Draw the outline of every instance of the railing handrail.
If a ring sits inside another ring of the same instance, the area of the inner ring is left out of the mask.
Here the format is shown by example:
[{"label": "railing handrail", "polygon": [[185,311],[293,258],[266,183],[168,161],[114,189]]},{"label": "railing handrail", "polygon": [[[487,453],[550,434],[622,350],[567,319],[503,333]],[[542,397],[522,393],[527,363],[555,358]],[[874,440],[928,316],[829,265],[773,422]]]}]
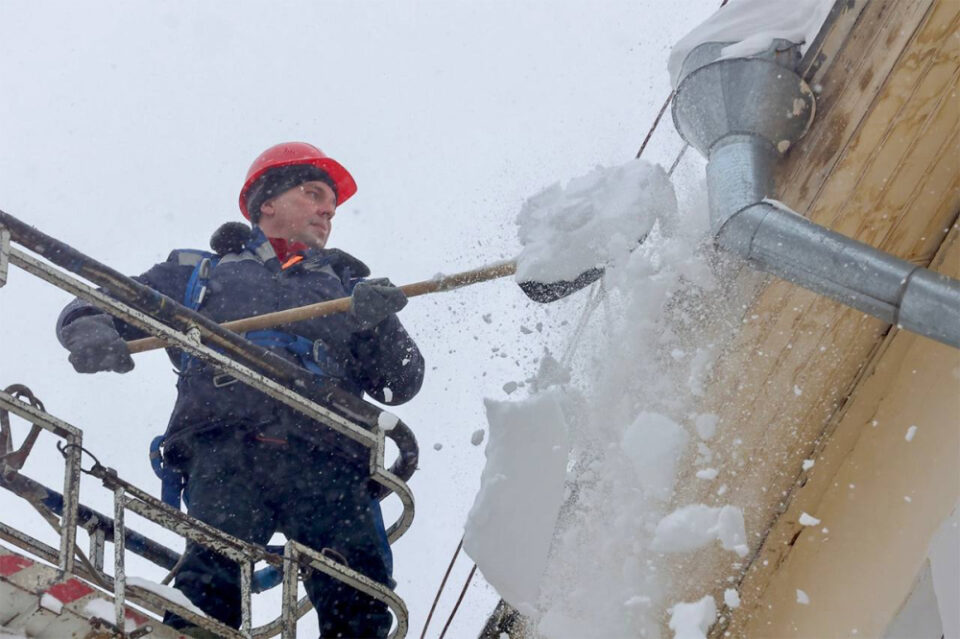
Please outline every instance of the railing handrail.
[{"label": "railing handrail", "polygon": [[[0,287],[5,283],[8,262],[179,348],[356,442],[370,449],[370,477],[381,486],[378,499],[395,493],[404,505],[400,517],[387,531],[390,543],[407,531],[413,519],[413,497],[404,481],[415,471],[417,459],[416,439],[402,420],[388,433],[402,453],[392,469],[384,468],[384,431],[377,426],[381,409],[329,385],[322,384],[309,373],[233,333],[189,309],[0,211]],[[297,566],[316,568],[386,604],[396,616],[397,625],[390,637],[405,636],[407,612],[403,602],[390,589],[298,543],[287,542],[284,558],[226,534],[174,509],[122,479],[115,472],[97,463],[87,472],[98,476],[106,487],[114,491],[113,535],[115,563],[113,578],[88,561],[75,572],[76,540],[83,431],[6,393],[0,392],[0,410],[7,410],[67,441],[63,449],[66,466],[57,565],[63,574],[92,572],[89,577],[113,585],[118,628],[122,628],[127,587],[124,573],[126,530],[123,517],[128,509],[181,536],[214,549],[240,564],[243,620],[240,633],[212,619],[197,614],[160,595],[134,587],[130,597],[154,612],[169,610],[212,631],[231,637],[268,637],[281,630],[285,639],[295,637],[296,620],[310,609],[305,599],[296,602]],[[258,628],[251,627],[251,568],[256,561],[265,561],[284,571],[284,605],[279,619]],[[82,276],[126,301],[113,298],[9,245],[12,240],[36,251],[55,264]],[[15,534],[2,525],[0,535],[22,544],[26,538],[43,554],[42,543],[24,534]],[[292,388],[338,400],[335,411]],[[226,351],[227,355],[201,343],[201,336]],[[288,598],[292,582],[294,596]]]}]

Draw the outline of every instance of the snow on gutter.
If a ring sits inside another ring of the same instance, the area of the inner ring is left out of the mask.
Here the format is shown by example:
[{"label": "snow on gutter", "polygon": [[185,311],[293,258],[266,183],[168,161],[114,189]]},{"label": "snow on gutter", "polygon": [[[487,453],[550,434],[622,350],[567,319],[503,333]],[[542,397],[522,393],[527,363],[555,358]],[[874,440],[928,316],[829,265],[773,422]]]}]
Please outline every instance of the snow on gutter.
[{"label": "snow on gutter", "polygon": [[[701,26],[683,41],[672,57],[681,59],[672,114],[680,136],[708,158],[707,173],[712,228],[719,246],[745,257],[752,265],[895,325],[960,348],[960,281],[939,274],[817,225],[775,201],[773,172],[779,157],[804,135],[814,118],[815,100],[808,86],[794,71],[800,59],[800,45],[794,41],[775,39],[757,52],[758,40],[740,51],[752,51],[749,57],[729,57],[735,32]],[[707,38],[730,37],[728,42],[704,41],[691,37],[699,31]],[[742,0],[731,7],[749,7],[761,0]],[[796,38],[796,28],[783,30]],[[788,3],[778,3],[770,3],[785,9]],[[747,23],[725,20],[740,25]]]}]

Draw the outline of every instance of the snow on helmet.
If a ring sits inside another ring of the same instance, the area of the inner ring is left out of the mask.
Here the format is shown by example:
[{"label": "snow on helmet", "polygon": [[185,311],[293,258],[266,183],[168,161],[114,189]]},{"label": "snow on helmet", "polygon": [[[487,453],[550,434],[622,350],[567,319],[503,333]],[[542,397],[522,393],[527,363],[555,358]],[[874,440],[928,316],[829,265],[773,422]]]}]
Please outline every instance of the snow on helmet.
[{"label": "snow on helmet", "polygon": [[302,142],[287,142],[270,147],[258,156],[250,166],[239,199],[239,206],[245,218],[251,219],[247,206],[247,197],[253,185],[271,169],[297,165],[306,165],[318,168],[326,172],[334,183],[338,205],[342,204],[357,192],[357,187],[352,175],[337,161],[329,157],[315,146]]}]

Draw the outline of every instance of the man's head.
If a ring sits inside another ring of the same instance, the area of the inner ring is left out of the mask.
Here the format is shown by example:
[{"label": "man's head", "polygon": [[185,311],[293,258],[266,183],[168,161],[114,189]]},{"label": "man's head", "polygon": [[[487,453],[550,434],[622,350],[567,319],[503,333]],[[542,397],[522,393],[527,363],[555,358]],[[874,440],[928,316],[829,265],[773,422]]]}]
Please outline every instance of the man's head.
[{"label": "man's head", "polygon": [[[267,214],[264,207],[289,191],[308,183],[318,182],[331,191],[334,197],[333,204],[334,208],[353,196],[357,189],[354,179],[343,166],[312,145],[301,142],[290,142],[276,145],[263,152],[251,165],[239,198],[240,209],[246,218],[263,227]],[[289,207],[273,207],[270,212],[274,215],[285,212]],[[284,203],[292,204],[293,196]],[[301,188],[300,194],[307,193]]]}]

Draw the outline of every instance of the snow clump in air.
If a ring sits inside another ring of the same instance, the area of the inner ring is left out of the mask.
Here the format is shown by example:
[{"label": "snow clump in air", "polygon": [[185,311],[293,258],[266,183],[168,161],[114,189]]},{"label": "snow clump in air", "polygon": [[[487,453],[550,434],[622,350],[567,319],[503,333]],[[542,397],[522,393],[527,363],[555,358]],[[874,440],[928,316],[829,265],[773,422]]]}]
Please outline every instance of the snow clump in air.
[{"label": "snow clump in air", "polygon": [[481,479],[481,488],[469,513],[464,536],[464,549],[480,568],[485,578],[501,596],[524,614],[534,614],[542,575],[546,567],[548,550],[564,495],[568,445],[566,419],[562,407],[563,397],[558,391],[549,391],[524,401],[504,402],[489,400],[485,402],[489,427],[489,437],[485,452],[487,460]]},{"label": "snow clump in air", "polygon": [[641,160],[636,160],[610,169],[597,168],[587,175],[572,180],[564,187],[557,183],[526,201],[517,218],[519,239],[524,248],[517,259],[517,281],[551,282],[562,280],[573,281],[581,273],[594,267],[624,262],[651,228],[658,217],[676,210],[676,202],[672,186],[664,170],[660,167]]},{"label": "snow clump in air", "polygon": [[[466,527],[465,547],[489,582],[507,602],[525,614],[537,634],[547,639],[581,639],[585,637],[661,637],[663,620],[673,602],[691,597],[678,591],[689,586],[683,562],[691,560],[677,547],[667,554],[666,528],[675,523],[687,549],[703,544],[698,553],[748,552],[742,511],[721,501],[687,506],[689,518],[678,510],[670,519],[670,500],[677,496],[678,478],[689,472],[697,459],[710,457],[715,470],[724,468],[726,450],[721,440],[709,450],[703,442],[716,436],[718,417],[700,403],[713,365],[742,316],[742,306],[752,293],[731,276],[732,265],[717,255],[710,240],[705,190],[701,181],[683,188],[680,203],[662,169],[637,159],[623,166],[596,170],[562,188],[556,185],[529,200],[517,220],[523,251],[518,261],[519,280],[571,280],[586,269],[604,264],[602,302],[580,333],[576,328],[589,295],[584,291],[550,307],[580,338],[576,355],[540,368],[525,388],[529,396],[512,402],[487,402],[490,426],[480,490]],[[715,617],[715,602],[710,598],[674,607],[677,636],[702,636]]]}]

